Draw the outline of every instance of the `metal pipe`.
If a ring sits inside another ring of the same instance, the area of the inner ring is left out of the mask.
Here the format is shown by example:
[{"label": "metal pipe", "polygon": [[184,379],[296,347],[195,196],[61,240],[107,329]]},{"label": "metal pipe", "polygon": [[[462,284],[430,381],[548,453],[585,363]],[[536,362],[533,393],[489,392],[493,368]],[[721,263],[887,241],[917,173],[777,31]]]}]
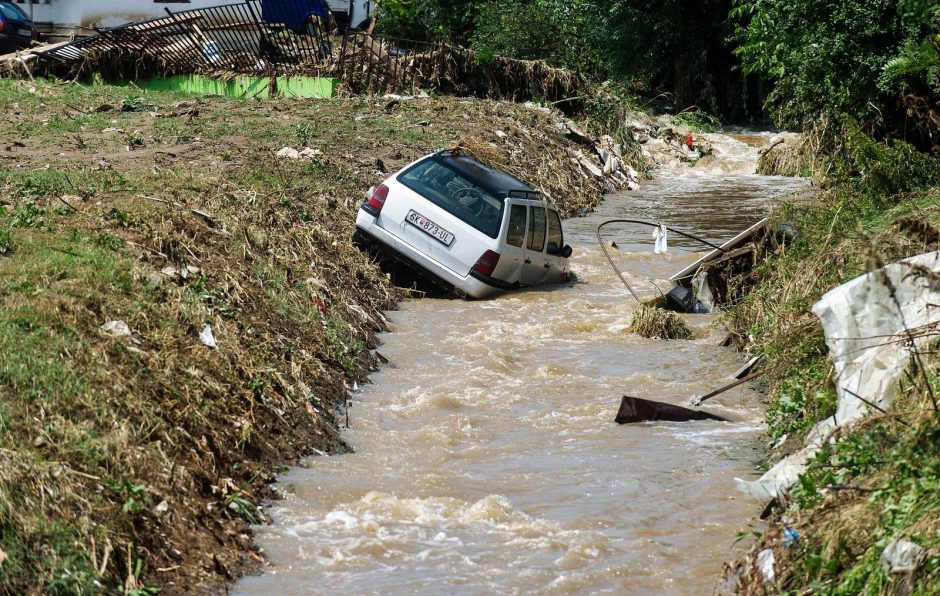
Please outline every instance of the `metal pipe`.
[{"label": "metal pipe", "polygon": [[[656,228],[661,227],[661,224],[641,220],[623,219],[612,219],[601,223],[597,228],[596,235],[598,241],[607,260],[619,278],[637,302],[641,302],[640,298],[628,283],[614,262],[602,240],[601,229],[608,224],[619,223],[626,223],[644,225]],[[719,246],[701,238],[673,228],[668,226],[662,226],[668,230],[685,237],[699,242],[719,251],[722,253],[727,252]]]}]

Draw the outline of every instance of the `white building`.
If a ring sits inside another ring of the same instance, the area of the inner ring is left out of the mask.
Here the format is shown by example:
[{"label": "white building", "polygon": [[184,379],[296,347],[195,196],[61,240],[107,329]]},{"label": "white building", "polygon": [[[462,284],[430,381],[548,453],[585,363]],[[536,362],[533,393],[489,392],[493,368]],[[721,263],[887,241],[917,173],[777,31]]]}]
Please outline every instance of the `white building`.
[{"label": "white building", "polygon": [[[166,16],[165,8],[175,12],[221,5],[239,3],[241,0],[9,0],[19,5],[39,27],[42,32],[89,34],[97,28],[110,28],[129,22]],[[357,26],[370,17],[376,0],[326,0],[328,4],[340,22]],[[300,5],[305,0],[297,0]]]}]

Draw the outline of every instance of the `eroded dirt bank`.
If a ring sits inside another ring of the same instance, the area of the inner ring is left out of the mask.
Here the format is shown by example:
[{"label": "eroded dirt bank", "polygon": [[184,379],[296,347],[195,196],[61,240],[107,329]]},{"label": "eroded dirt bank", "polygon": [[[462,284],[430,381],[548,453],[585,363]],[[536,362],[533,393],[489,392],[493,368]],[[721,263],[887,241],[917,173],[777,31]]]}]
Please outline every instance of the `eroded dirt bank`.
[{"label": "eroded dirt bank", "polygon": [[[353,395],[349,429],[342,434],[355,448],[355,454],[312,458],[279,478],[278,490],[285,496],[269,508],[274,523],[259,530],[257,538],[271,564],[261,576],[242,579],[235,587],[235,594],[383,593],[703,593],[711,590],[741,526],[760,509],[735,489],[734,477],[751,477],[761,452],[762,402],[756,387],[740,387],[709,403],[706,409],[734,422],[657,423],[620,426],[612,423],[623,393],[686,405],[690,396],[724,384],[743,362],[741,353],[718,346],[726,336],[716,314],[686,316],[694,338],[677,341],[649,340],[629,331],[637,306],[606,261],[594,234],[599,223],[612,218],[636,218],[664,222],[717,243],[756,222],[777,202],[805,184],[802,180],[752,175],[758,149],[769,142],[771,134],[715,134],[712,159],[695,165],[669,164],[635,191],[610,195],[590,216],[565,220],[565,241],[574,247],[571,265],[578,279],[568,284],[512,293],[480,301],[406,300],[389,316],[393,333],[383,334],[380,352],[390,361]],[[648,228],[623,224],[608,228],[604,239],[617,241],[612,258],[642,298],[657,295],[653,282],[665,289],[670,275],[700,257],[700,245],[672,236],[668,254],[654,254]]]},{"label": "eroded dirt bank", "polygon": [[[547,191],[567,215],[590,210],[610,188],[571,158],[584,149],[568,138],[553,114],[520,106],[475,100],[425,99],[414,101],[237,101],[142,93],[134,88],[0,81],[0,377],[0,593],[69,592],[158,587],[165,593],[217,591],[258,561],[248,525],[264,518],[257,506],[279,467],[310,453],[347,449],[337,432],[349,384],[373,367],[374,333],[387,327],[381,310],[392,308],[402,294],[349,242],[355,214],[367,188],[409,161],[455,141],[493,143],[510,169]],[[312,149],[306,159],[276,158],[274,152],[286,146]]]}]

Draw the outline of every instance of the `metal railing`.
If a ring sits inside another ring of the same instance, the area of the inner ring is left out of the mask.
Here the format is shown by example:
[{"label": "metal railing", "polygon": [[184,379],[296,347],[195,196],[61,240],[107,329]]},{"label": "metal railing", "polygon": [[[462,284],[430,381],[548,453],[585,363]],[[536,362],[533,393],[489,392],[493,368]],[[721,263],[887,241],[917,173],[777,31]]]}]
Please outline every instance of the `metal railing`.
[{"label": "metal railing", "polygon": [[[286,67],[295,68],[305,65],[333,63],[332,49],[325,20],[321,17],[299,13],[286,20],[302,23],[298,31],[292,30],[282,22],[264,20],[261,0],[244,0],[243,2],[174,13],[166,8],[167,16],[97,31],[96,35],[37,54],[42,58],[68,63],[82,61],[94,55],[103,56],[115,51],[130,51],[165,63],[169,70],[184,72],[225,71],[240,72],[264,72]],[[303,10],[303,3],[297,3],[297,10]]]}]

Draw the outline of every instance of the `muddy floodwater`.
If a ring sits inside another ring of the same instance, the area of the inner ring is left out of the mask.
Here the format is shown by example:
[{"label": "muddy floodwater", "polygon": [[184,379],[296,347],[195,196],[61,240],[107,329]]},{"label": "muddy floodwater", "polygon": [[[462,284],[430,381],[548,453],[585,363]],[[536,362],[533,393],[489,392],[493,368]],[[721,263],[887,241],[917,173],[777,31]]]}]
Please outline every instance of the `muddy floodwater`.
[{"label": "muddy floodwater", "polygon": [[[712,315],[689,316],[698,338],[671,342],[643,339],[626,331],[635,303],[605,261],[593,235],[598,222],[617,217],[660,221],[719,242],[762,217],[771,204],[804,185],[805,181],[752,175],[758,150],[771,135],[741,132],[711,135],[716,155],[700,166],[666,169],[636,191],[610,196],[594,215],[565,222],[566,241],[575,248],[572,264],[577,280],[567,285],[515,293],[481,301],[427,299],[407,301],[388,315],[394,331],[382,336],[379,350],[390,362],[354,395],[345,436],[355,454],[314,458],[282,477],[279,487],[285,498],[272,504],[273,525],[260,528],[257,537],[271,563],[264,575],[242,579],[235,588],[240,594],[569,593],[710,593],[738,531],[758,513],[758,505],[735,491],[733,477],[752,477],[761,451],[761,401],[753,387],[738,388],[710,402],[710,409],[736,422],[653,423],[620,427],[612,422],[623,393],[680,403],[725,383],[742,362],[742,355],[717,346],[725,338]],[[669,254],[653,255],[649,229],[620,225],[605,233],[620,246],[614,257],[636,289],[648,294],[655,291],[648,279],[663,280],[701,254],[702,248],[671,236]]]}]

